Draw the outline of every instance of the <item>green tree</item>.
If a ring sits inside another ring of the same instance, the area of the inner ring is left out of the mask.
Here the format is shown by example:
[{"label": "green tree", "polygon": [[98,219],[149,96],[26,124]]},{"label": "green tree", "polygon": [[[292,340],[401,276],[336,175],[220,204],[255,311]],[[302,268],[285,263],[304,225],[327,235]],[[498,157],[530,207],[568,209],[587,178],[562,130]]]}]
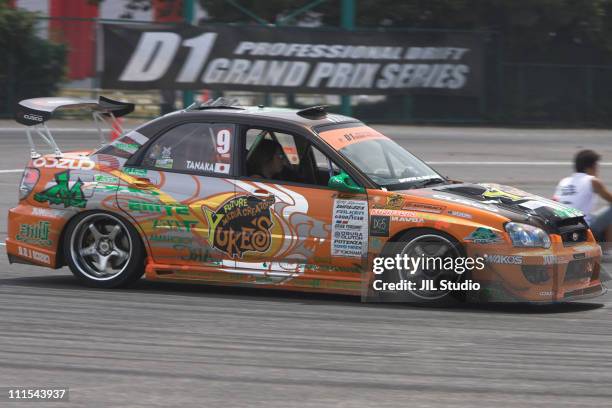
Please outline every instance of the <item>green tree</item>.
[{"label": "green tree", "polygon": [[22,99],[43,95],[47,96],[55,93],[64,77],[66,66],[66,46],[59,44],[55,44],[36,35],[36,14],[8,7],[5,0],[0,0],[0,48],[3,53],[2,63],[0,63],[0,113],[7,114],[13,111],[15,103]]}]

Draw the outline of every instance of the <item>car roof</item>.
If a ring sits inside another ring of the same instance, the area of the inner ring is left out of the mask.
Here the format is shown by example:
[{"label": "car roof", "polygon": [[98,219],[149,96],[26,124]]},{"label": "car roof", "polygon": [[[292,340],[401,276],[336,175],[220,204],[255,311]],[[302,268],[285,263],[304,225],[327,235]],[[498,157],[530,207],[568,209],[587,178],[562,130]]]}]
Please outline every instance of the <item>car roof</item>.
[{"label": "car roof", "polygon": [[319,115],[310,115],[301,110],[274,107],[254,106],[224,106],[220,107],[208,107],[201,109],[196,108],[177,111],[171,113],[165,116],[187,116],[194,117],[221,116],[239,118],[254,118],[296,124],[304,127],[313,128],[326,125],[330,125],[344,123],[361,123],[358,119],[351,117],[333,113],[323,113]]}]

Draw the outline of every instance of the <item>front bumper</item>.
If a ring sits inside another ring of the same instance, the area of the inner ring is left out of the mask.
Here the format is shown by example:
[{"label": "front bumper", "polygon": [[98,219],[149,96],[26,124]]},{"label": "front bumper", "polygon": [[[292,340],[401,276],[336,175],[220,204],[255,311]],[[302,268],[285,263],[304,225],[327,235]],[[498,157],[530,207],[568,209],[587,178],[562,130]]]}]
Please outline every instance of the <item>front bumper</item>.
[{"label": "front bumper", "polygon": [[602,270],[601,259],[601,249],[595,241],[590,241],[571,246],[565,246],[561,243],[554,243],[550,249],[529,249],[509,247],[485,249],[481,247],[475,250],[475,255],[484,257],[489,260],[485,269],[474,273],[473,278],[481,284],[482,290],[478,295],[479,301],[505,302],[505,301],[545,303],[569,301],[602,296],[607,290],[604,282],[608,280],[608,275]]}]

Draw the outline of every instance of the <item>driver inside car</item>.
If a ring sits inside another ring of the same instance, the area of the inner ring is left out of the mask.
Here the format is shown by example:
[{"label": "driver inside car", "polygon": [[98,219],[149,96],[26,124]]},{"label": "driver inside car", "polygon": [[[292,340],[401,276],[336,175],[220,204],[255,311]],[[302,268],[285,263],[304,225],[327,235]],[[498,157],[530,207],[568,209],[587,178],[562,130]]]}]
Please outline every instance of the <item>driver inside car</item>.
[{"label": "driver inside car", "polygon": [[281,145],[276,141],[265,139],[259,142],[248,162],[248,173],[250,177],[255,177],[260,178],[293,181],[295,178],[293,172],[289,165]]}]

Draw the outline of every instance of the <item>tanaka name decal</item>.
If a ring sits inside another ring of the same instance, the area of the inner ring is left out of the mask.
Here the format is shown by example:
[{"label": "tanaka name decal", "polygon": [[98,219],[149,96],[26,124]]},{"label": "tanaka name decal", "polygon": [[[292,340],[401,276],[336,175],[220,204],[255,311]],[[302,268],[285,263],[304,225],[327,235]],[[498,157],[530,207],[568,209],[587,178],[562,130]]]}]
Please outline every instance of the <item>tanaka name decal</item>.
[{"label": "tanaka name decal", "polygon": [[261,199],[254,196],[241,196],[227,201],[215,211],[205,206],[201,207],[208,222],[208,240],[212,246],[232,257],[242,257],[243,253],[249,251],[264,252],[270,247],[271,239],[271,229],[273,222],[270,207],[274,204],[275,198],[271,196]]}]

